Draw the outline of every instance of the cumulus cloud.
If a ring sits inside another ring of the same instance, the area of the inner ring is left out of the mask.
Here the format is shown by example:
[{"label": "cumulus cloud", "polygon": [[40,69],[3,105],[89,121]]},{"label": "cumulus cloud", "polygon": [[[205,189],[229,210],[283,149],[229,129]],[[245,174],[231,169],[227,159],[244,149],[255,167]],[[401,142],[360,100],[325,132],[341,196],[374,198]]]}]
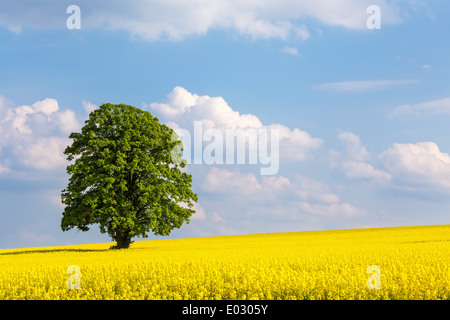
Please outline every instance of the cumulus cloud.
[{"label": "cumulus cloud", "polygon": [[260,129],[269,131],[272,130],[277,130],[279,137],[279,155],[280,159],[293,160],[304,160],[312,157],[312,151],[319,148],[323,142],[321,138],[314,138],[307,132],[298,128],[291,129],[281,124],[275,124],[263,125],[257,116],[250,114],[241,114],[237,111],[233,110],[222,97],[212,97],[205,95],[201,96],[192,93],[181,87],[177,86],[167,96],[167,101],[162,103],[152,103],[148,106],[152,111],[156,111],[159,117],[174,128],[182,128],[194,133],[193,124],[196,121],[201,121],[203,125],[203,130],[212,129],[217,129],[223,132],[228,129]]},{"label": "cumulus cloud", "polygon": [[238,111],[233,110],[222,97],[211,97],[206,95],[202,96],[194,94],[177,85],[170,94],[167,94],[167,103],[151,103],[150,108],[156,111],[167,121],[175,122],[180,126],[186,126],[190,125],[192,121],[208,120],[212,121],[212,126],[219,129],[232,128],[230,129],[253,127],[261,127],[262,123],[256,116],[249,114],[245,114],[241,115]]},{"label": "cumulus cloud", "polygon": [[32,132],[30,128],[26,125],[26,122],[27,114],[31,114],[34,112],[32,108],[28,106],[21,106],[15,109],[9,109],[5,119],[4,122],[6,122],[11,121],[11,125],[13,130],[17,130],[20,133],[31,134]]},{"label": "cumulus cloud", "polygon": [[257,194],[261,191],[261,186],[258,182],[257,178],[251,173],[241,173],[238,171],[234,172],[223,169],[220,169],[216,167],[212,167],[208,174],[207,173],[202,184],[202,188],[204,191],[223,194],[235,194],[243,196],[251,196]]},{"label": "cumulus cloud", "polygon": [[0,106],[0,150],[3,150],[0,154],[0,173],[10,172],[13,167],[17,168],[21,167],[42,170],[51,170],[59,168],[66,163],[63,152],[66,146],[71,143],[67,136],[74,131],[78,131],[81,127],[81,121],[71,109],[61,110],[56,99],[47,98],[36,102],[30,106],[26,105],[15,107],[9,104],[7,108]]},{"label": "cumulus cloud", "polygon": [[38,137],[30,143],[17,146],[15,153],[21,163],[27,167],[42,170],[51,170],[56,169],[67,164],[63,153],[66,147],[70,144],[70,140],[66,138],[56,137]]},{"label": "cumulus cloud", "polygon": [[351,132],[341,132],[338,136],[340,140],[346,143],[347,151],[347,156],[351,159],[355,161],[364,161],[368,159],[369,158],[369,154],[367,150],[362,144],[360,139],[359,136]]},{"label": "cumulus cloud", "polygon": [[330,150],[330,154],[331,166],[338,169],[345,174],[346,177],[353,180],[365,180],[379,184],[386,184],[390,182],[392,178],[391,175],[384,171],[379,169],[375,169],[372,164],[369,163],[371,156],[361,141],[359,136],[351,132],[341,132],[338,136],[341,141],[345,143],[346,151],[344,154],[335,150]]},{"label": "cumulus cloud", "polygon": [[374,182],[381,183],[386,183],[391,181],[392,176],[386,172],[376,169],[370,164],[362,162],[352,161],[346,161],[341,164],[341,168],[348,178],[353,179],[367,179]]},{"label": "cumulus cloud", "polygon": [[46,99],[39,101],[38,101],[32,105],[32,108],[34,112],[41,112],[45,114],[49,115],[59,110],[59,106],[57,101],[54,99],[46,98]]},{"label": "cumulus cloud", "polygon": [[[253,173],[243,173],[237,170],[234,171],[212,167],[204,176],[200,186],[203,191],[209,194],[220,194],[226,197],[231,204],[238,209],[252,207],[259,208],[259,214],[275,217],[283,217],[295,220],[299,215],[310,214],[329,217],[352,217],[364,215],[364,211],[357,208],[352,205],[341,200],[339,196],[331,191],[329,186],[313,179],[304,176],[298,175],[291,177],[277,176],[263,177],[259,180]],[[253,210],[246,209],[246,213],[242,212],[244,215],[249,214]]]},{"label": "cumulus cloud", "polygon": [[[279,221],[296,221],[312,219],[323,219],[344,217],[349,218],[359,217],[365,214],[364,211],[343,200],[325,184],[304,176],[258,175],[250,171],[249,166],[220,167],[214,164],[206,166],[188,166],[189,169],[196,178],[199,191],[204,194],[202,206],[197,217],[193,218],[193,229],[204,226],[223,234],[241,232],[245,229],[250,231],[253,227],[235,221],[251,221],[256,216],[260,217],[264,216]],[[323,141],[298,128],[291,129],[281,124],[263,124],[257,116],[252,114],[242,114],[235,110],[221,97],[213,97],[192,93],[181,87],[175,87],[167,96],[166,101],[151,103],[143,107],[150,109],[164,123],[176,129],[184,128],[195,134],[194,122],[199,121],[203,123],[204,131],[209,129],[223,132],[229,129],[276,129],[279,133],[280,144],[279,155],[281,159],[292,161],[303,161],[313,157],[313,151],[322,145]],[[343,139],[348,139],[354,157],[359,152],[358,157],[364,156],[364,148],[358,139],[349,133],[342,135]]]},{"label": "cumulus cloud", "polygon": [[[159,1],[155,0],[151,1],[132,0],[124,2],[119,0],[97,1],[80,0],[76,3],[80,7],[82,20],[81,25],[82,29],[103,28],[111,30],[124,30],[135,36],[152,41],[161,39],[180,40],[193,35],[203,35],[213,29],[231,30],[254,39],[276,38],[286,40],[291,37],[306,40],[310,35],[305,25],[298,21],[314,19],[330,26],[339,26],[351,29],[366,29],[367,7],[374,4],[379,5],[383,13],[383,25],[401,22],[399,4],[380,0],[281,0],[277,1],[265,0],[260,1],[246,0],[205,0],[185,1],[173,0]],[[41,1],[20,0],[0,3],[0,22],[13,32],[20,33],[24,27],[43,28],[64,28],[68,17],[65,13],[69,2],[47,0]]]},{"label": "cumulus cloud", "polygon": [[82,103],[84,109],[87,114],[89,114],[94,110],[98,108],[98,106],[88,101],[83,100]]},{"label": "cumulus cloud", "polygon": [[395,181],[403,185],[414,186],[420,188],[435,187],[445,189],[447,192],[450,191],[450,157],[448,153],[441,152],[437,144],[433,142],[421,142],[417,143],[411,143],[403,144],[395,143],[385,151],[380,154],[380,158],[387,171],[394,177]]},{"label": "cumulus cloud", "polygon": [[346,178],[354,180],[365,180],[380,186],[400,187],[405,190],[411,190],[418,191],[421,189],[439,189],[445,192],[450,192],[450,154],[441,151],[436,143],[432,142],[406,143],[407,144],[395,143],[377,156],[376,160],[378,168],[369,162],[372,158],[367,150],[362,144],[360,138],[356,134],[349,132],[343,132],[339,134],[340,140],[346,143],[346,152],[343,153],[335,150],[330,150],[330,161],[331,167],[337,169],[344,174]]},{"label": "cumulus cloud", "polygon": [[[293,183],[294,187],[292,191],[301,201],[311,203],[323,205],[330,205],[337,204],[341,203],[340,197],[330,191],[330,187],[320,182],[308,177],[298,175],[293,178]],[[284,186],[293,187],[287,183],[285,183]]]},{"label": "cumulus cloud", "polygon": [[60,131],[64,133],[69,134],[72,132],[79,130],[81,128],[81,124],[74,111],[68,109],[63,111],[62,111],[55,114],[56,122],[58,126]]}]

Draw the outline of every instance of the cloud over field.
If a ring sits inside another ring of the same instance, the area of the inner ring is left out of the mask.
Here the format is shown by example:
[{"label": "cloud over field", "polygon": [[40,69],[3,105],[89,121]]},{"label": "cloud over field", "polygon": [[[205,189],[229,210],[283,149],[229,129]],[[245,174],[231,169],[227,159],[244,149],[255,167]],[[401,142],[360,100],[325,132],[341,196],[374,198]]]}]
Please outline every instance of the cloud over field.
[{"label": "cloud over field", "polygon": [[450,193],[450,158],[449,153],[441,152],[437,144],[433,142],[420,142],[418,143],[407,143],[405,144],[395,143],[380,155],[380,157],[386,169],[394,178],[399,184],[411,186],[419,188],[426,188],[431,187],[440,189]]},{"label": "cloud over field", "polygon": [[370,162],[372,157],[366,148],[362,143],[359,136],[351,132],[342,132],[338,134],[338,138],[345,144],[345,151],[341,152],[334,150],[330,150],[330,163],[331,167],[336,168],[342,172],[349,180],[363,180],[382,185],[390,183],[392,176],[388,173],[380,169],[376,169]]}]

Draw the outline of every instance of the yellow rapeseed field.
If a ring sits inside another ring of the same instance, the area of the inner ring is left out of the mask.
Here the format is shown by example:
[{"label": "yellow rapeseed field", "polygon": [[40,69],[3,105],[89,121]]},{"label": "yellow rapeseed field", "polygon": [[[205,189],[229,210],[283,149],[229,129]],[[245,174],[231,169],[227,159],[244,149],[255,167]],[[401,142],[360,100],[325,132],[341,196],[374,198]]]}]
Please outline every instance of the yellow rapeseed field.
[{"label": "yellow rapeseed field", "polygon": [[449,299],[450,285],[449,273],[450,225],[362,229],[308,232],[258,234],[254,235],[136,241],[128,250],[109,250],[111,243],[38,248],[0,250],[0,299]]}]

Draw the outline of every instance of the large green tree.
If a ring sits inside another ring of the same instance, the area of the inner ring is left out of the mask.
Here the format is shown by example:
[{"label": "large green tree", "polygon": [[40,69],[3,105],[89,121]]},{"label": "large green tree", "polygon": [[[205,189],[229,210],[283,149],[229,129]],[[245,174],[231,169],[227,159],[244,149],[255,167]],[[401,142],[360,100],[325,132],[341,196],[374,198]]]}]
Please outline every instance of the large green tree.
[{"label": "large green tree", "polygon": [[181,143],[174,131],[148,112],[128,105],[103,104],[97,109],[91,112],[80,133],[71,133],[69,137],[74,141],[64,152],[71,164],[66,168],[70,177],[68,185],[61,193],[62,201],[65,206],[61,223],[62,230],[66,231],[75,227],[82,231],[89,231],[89,225],[98,224],[102,233],[107,233],[117,244],[116,248],[128,248],[134,237],[147,237],[150,230],[156,235],[167,235],[175,228],[180,228],[184,222],[189,223],[190,216],[195,212],[192,208],[197,199],[197,195],[191,191],[192,183],[192,176],[180,170],[186,164],[181,159]]}]

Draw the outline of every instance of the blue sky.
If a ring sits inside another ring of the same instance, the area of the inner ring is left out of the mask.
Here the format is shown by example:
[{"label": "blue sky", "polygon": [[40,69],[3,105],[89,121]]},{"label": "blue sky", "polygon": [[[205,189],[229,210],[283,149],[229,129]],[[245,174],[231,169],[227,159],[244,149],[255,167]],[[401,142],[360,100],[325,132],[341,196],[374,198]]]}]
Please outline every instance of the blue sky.
[{"label": "blue sky", "polygon": [[[0,248],[58,245],[110,241],[94,227],[87,233],[72,231],[63,233],[59,227],[61,216],[60,191],[67,185],[66,162],[62,154],[70,132],[79,130],[89,111],[103,103],[125,103],[148,110],[165,122],[191,130],[193,121],[207,120],[215,128],[232,128],[246,124],[258,129],[276,126],[282,130],[284,140],[280,141],[280,168],[275,176],[261,176],[255,165],[189,165],[187,169],[193,176],[195,192],[199,195],[197,211],[190,224],[172,232],[171,238],[273,232],[449,223],[450,163],[450,80],[450,43],[448,39],[450,6],[447,1],[330,1],[244,1],[108,1],[21,1],[0,1]],[[373,4],[380,6],[381,29],[368,30],[366,8]],[[74,4],[80,7],[80,29],[67,29],[67,7]]]}]

